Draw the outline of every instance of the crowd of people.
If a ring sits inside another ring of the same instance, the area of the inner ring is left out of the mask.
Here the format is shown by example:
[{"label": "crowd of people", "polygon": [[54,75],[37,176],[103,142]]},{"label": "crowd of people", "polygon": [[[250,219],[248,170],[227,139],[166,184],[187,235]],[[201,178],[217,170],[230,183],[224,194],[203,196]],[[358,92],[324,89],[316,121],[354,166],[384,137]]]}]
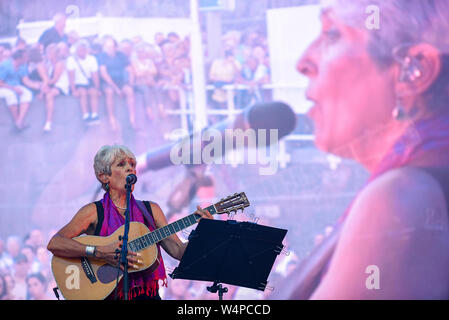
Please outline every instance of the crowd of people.
[{"label": "crowd of people", "polygon": [[[66,15],[57,13],[53,18],[54,26],[43,32],[36,44],[30,44],[20,37],[14,45],[0,44],[0,98],[7,105],[15,125],[15,129],[19,132],[28,128],[26,116],[33,99],[42,100],[45,105],[46,115],[43,130],[46,134],[52,131],[53,117],[57,96],[71,96],[79,101],[82,120],[89,125],[99,123],[99,98],[104,98],[109,124],[113,131],[117,129],[117,120],[114,109],[114,102],[116,97],[124,98],[128,109],[129,125],[136,130],[136,96],[140,94],[148,121],[166,118],[166,111],[178,107],[180,100],[180,90],[191,90],[191,78],[190,42],[189,37],[182,38],[176,32],[171,32],[166,35],[160,32],[155,34],[153,43],[146,42],[140,37],[118,41],[111,35],[92,38],[80,38],[76,31],[66,32]],[[226,85],[245,85],[232,92],[237,107],[244,107],[251,103],[264,99],[264,93],[260,87],[270,81],[268,48],[266,38],[256,32],[243,33],[232,31],[223,35],[223,46],[224,58],[206,59],[207,79],[214,89],[208,90],[209,104],[211,108],[226,107],[227,94],[222,87]]]},{"label": "crowd of people", "polygon": [[46,300],[55,299],[52,289],[56,286],[53,277],[50,266],[51,256],[46,247],[49,238],[40,229],[34,229],[23,238],[16,235],[9,236],[7,239],[0,239],[0,300]]}]

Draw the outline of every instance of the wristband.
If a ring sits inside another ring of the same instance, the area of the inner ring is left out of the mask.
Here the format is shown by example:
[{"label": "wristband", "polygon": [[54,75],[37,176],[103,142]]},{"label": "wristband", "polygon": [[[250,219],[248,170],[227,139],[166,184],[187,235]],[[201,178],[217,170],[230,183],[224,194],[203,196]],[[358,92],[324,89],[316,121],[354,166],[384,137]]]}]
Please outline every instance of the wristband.
[{"label": "wristband", "polygon": [[96,247],[94,246],[86,246],[85,252],[86,254],[86,256],[91,257],[95,257],[95,253]]}]

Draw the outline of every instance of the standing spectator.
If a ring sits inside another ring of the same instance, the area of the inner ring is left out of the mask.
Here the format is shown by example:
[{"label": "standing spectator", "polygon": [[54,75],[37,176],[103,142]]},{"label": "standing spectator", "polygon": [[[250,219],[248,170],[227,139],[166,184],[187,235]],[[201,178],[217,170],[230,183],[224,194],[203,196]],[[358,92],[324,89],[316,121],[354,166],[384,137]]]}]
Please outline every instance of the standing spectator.
[{"label": "standing spectator", "polygon": [[14,276],[15,285],[12,293],[16,299],[21,300],[25,300],[27,297],[27,287],[26,278],[30,270],[30,263],[25,255],[20,254],[15,257],[14,261],[13,278]]},{"label": "standing spectator", "polygon": [[57,13],[53,18],[54,26],[44,31],[37,42],[43,46],[41,47],[45,50],[48,45],[55,43],[63,42],[67,41],[67,37],[64,32],[66,24],[66,16],[61,13]]},{"label": "standing spectator", "polygon": [[[98,110],[99,96],[100,92],[99,69],[96,58],[88,52],[89,48],[89,44],[86,40],[81,40],[75,44],[75,54],[67,59],[67,68],[69,75],[70,86],[72,95],[80,99],[80,104],[84,121],[99,121]],[[88,111],[88,97],[90,97],[91,112]]]},{"label": "standing spectator", "polygon": [[134,92],[131,86],[126,83],[126,70],[130,63],[127,57],[122,53],[117,51],[117,44],[115,40],[111,38],[107,38],[103,47],[103,52],[98,56],[100,70],[100,74],[106,98],[106,104],[109,116],[110,124],[113,130],[117,130],[117,121],[114,112],[114,94],[121,96],[125,95],[126,97],[129,113],[129,119],[132,127],[136,128],[135,115],[135,101]]},{"label": "standing spectator", "polygon": [[156,105],[154,100],[155,94],[155,77],[157,73],[156,67],[154,63],[149,56],[149,44],[139,44],[136,48],[136,55],[132,62],[132,70],[133,76],[135,83],[135,91],[140,92],[143,96],[144,105],[148,119],[153,120],[153,110],[155,105]]},{"label": "standing spectator", "polygon": [[50,296],[48,295],[47,290],[48,284],[46,278],[40,273],[33,273],[29,275],[28,275],[26,279],[27,287],[27,299],[30,300],[50,300]]},{"label": "standing spectator", "polygon": [[21,84],[30,85],[32,84],[27,75],[26,65],[27,59],[26,52],[23,50],[19,50],[14,53],[11,58],[4,61],[0,65],[0,98],[4,98],[15,123],[17,130],[21,131],[27,127],[23,122],[28,111],[29,106],[32,99],[32,92]]}]

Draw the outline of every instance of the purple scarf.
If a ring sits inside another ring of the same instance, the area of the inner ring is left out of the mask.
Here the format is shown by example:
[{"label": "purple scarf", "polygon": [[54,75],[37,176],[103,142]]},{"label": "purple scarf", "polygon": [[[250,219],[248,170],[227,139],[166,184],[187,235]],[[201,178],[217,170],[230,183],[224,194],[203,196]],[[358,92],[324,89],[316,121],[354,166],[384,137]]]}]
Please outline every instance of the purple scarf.
[{"label": "purple scarf", "polygon": [[[154,272],[147,270],[133,273],[129,273],[129,288],[128,298],[132,299],[139,295],[144,294],[148,296],[153,296],[157,293],[159,286],[159,280],[162,280],[162,285],[167,286],[167,282],[164,264],[162,258],[159,244],[157,244],[158,250],[158,257],[160,264]],[[108,192],[106,193],[101,201],[104,209],[104,220],[99,235],[103,237],[110,235],[120,227],[125,224],[125,219],[118,211],[111,199]],[[131,195],[130,220],[145,224],[151,232],[156,229],[154,220],[147,222],[136,201],[133,195]],[[123,286],[121,281],[118,287],[118,298],[123,300]],[[114,292],[109,297],[114,298]]]},{"label": "purple scarf", "polygon": [[[386,172],[393,169],[403,167],[449,167],[449,111],[439,113],[432,117],[420,120],[409,126],[401,137],[396,142],[374,171],[373,171],[364,187],[359,192],[356,197],[363,191],[366,186],[381,175]],[[338,222],[343,222],[350,210],[354,202],[353,201]]]}]

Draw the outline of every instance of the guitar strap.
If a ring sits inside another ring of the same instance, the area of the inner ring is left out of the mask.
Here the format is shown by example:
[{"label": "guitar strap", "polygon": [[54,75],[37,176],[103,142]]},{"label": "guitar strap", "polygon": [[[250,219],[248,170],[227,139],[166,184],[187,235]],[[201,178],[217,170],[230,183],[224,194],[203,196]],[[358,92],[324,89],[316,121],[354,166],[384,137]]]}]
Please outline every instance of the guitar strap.
[{"label": "guitar strap", "polygon": [[101,230],[104,218],[104,209],[102,204],[100,200],[95,202],[94,202],[96,206],[97,210],[97,225],[95,230],[94,235],[97,236],[99,235]]}]

